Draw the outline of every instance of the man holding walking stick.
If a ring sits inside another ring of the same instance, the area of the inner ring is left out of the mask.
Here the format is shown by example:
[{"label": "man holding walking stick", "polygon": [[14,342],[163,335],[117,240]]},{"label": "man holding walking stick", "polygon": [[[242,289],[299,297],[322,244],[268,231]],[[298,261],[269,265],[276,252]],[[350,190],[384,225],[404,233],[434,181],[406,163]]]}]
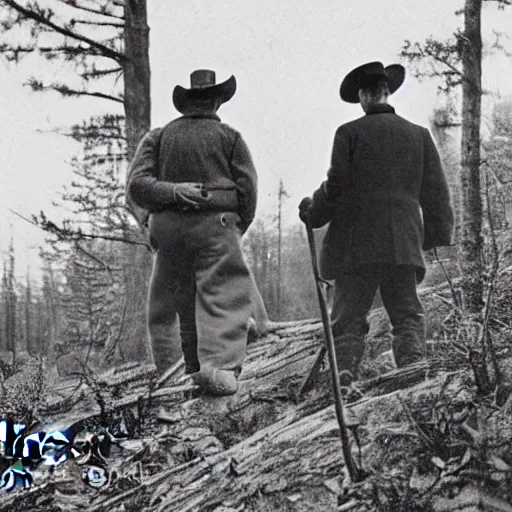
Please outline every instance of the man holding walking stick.
[{"label": "man holding walking stick", "polygon": [[393,352],[397,368],[418,362],[425,356],[425,326],[423,310],[415,288],[425,275],[424,250],[451,244],[454,220],[449,191],[439,155],[428,129],[414,124],[396,114],[394,108],[387,103],[388,96],[401,86],[405,77],[405,69],[397,64],[385,67],[379,62],[372,62],[352,70],[344,79],[340,88],[341,100],[351,103],[360,103],[366,115],[356,120],[342,125],[336,131],[328,177],[310,198],[304,198],[299,206],[300,218],[315,229],[329,222],[320,257],[321,278],[334,280],[334,294],[331,320],[337,364],[342,385],[348,385],[356,376],[365,348],[364,340],[369,328],[366,318],[378,288],[393,327]]}]

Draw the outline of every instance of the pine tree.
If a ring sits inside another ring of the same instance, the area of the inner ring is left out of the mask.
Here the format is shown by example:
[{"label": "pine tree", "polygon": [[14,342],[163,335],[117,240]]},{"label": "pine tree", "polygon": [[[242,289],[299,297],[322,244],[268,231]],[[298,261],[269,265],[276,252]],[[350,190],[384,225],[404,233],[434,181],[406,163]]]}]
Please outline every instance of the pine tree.
[{"label": "pine tree", "polygon": [[24,297],[24,343],[26,351],[31,355],[33,355],[35,351],[34,349],[33,328],[33,304],[32,289],[30,275],[30,271],[27,271],[25,292]]},{"label": "pine tree", "polygon": [[440,91],[447,93],[452,93],[460,88],[462,92],[460,113],[461,119],[460,186],[459,190],[461,209],[460,216],[459,263],[461,268],[463,297],[466,310],[473,315],[479,315],[483,306],[483,294],[482,275],[484,268],[482,257],[483,251],[482,226],[482,189],[480,180],[481,168],[481,138],[480,134],[482,85],[481,80],[482,54],[481,13],[484,2],[495,3],[502,9],[512,4],[509,0],[465,0],[464,7],[459,13],[464,16],[464,28],[454,33],[453,37],[446,41],[439,41],[432,38],[427,39],[423,44],[406,41],[400,55],[417,65],[416,75],[421,78],[441,78]]},{"label": "pine tree", "polygon": [[13,238],[11,240],[8,251],[8,263],[4,267],[3,287],[5,291],[5,324],[6,350],[12,353],[13,364],[16,364],[18,345],[18,333],[16,328],[17,310],[17,303],[18,299],[16,290],[15,277],[15,259]]},{"label": "pine tree", "polygon": [[501,229],[508,229],[512,224],[512,149],[511,145],[512,137],[512,98],[507,98],[498,102],[494,106],[491,123],[491,131],[490,136],[483,146],[484,153],[483,162],[489,183],[492,202],[493,217],[496,228]]},{"label": "pine tree", "polygon": [[0,316],[2,329],[0,334],[0,338],[1,344],[0,349],[5,353],[8,349],[8,332],[9,324],[7,315],[8,313],[8,283],[7,266],[4,260],[3,267],[2,279],[1,294],[1,312]]},{"label": "pine tree", "polygon": [[[61,2],[55,10],[42,8],[39,2],[35,1],[25,5],[13,0],[0,0],[7,8],[3,21],[4,35],[0,50],[7,61],[18,62],[25,54],[36,53],[48,60],[48,66],[52,66],[52,61],[65,62],[70,70],[75,70],[75,79],[67,82],[44,83],[36,76],[27,83],[36,91],[54,90],[68,98],[88,96],[116,105],[112,114],[94,117],[72,127],[66,134],[83,144],[83,155],[72,163],[76,179],[62,197],[66,205],[73,204],[74,216],[59,226],[43,214],[32,219],[53,236],[52,241],[69,242],[73,251],[88,253],[92,261],[98,263],[104,259],[103,254],[94,253],[100,247],[104,250],[106,246],[99,244],[90,247],[86,244],[91,240],[107,240],[149,247],[146,238],[134,230],[135,223],[130,221],[123,202],[126,161],[130,160],[141,137],[150,127],[150,94],[149,35],[146,0],[72,0]],[[135,312],[144,310],[146,282],[129,280],[132,288],[123,290],[122,294],[127,296],[130,312],[126,316],[128,322],[142,320]],[[118,248],[118,264],[132,265],[135,260],[149,273],[150,253],[146,248],[139,249],[140,255],[131,247]],[[120,344],[126,357],[139,359],[145,350],[144,342],[145,334],[132,337],[122,337]],[[50,348],[56,335],[55,323],[52,319],[48,324]],[[126,332],[137,330],[134,326]],[[47,275],[45,287],[49,287]],[[45,301],[51,300],[47,294]]]},{"label": "pine tree", "polygon": [[448,102],[445,106],[441,107],[435,109],[430,120],[430,128],[437,145],[441,158],[451,193],[454,210],[456,224],[455,229],[455,240],[457,244],[460,237],[460,227],[462,212],[461,199],[459,195],[460,187],[460,144],[457,148],[457,137],[460,124],[457,120],[453,105]]},{"label": "pine tree", "polygon": [[[464,8],[458,13],[463,15],[464,29],[456,32],[452,38],[443,42],[430,38],[423,44],[406,41],[402,50],[402,56],[420,67],[416,76],[442,78],[441,91],[448,93],[460,87],[462,91],[461,112],[461,128],[460,198],[461,206],[459,246],[459,264],[461,271],[462,309],[464,313],[464,324],[465,336],[469,346],[470,360],[479,390],[485,393],[490,391],[489,374],[486,365],[487,344],[485,323],[487,313],[483,305],[489,305],[489,294],[484,302],[484,280],[485,276],[484,243],[482,230],[483,220],[483,191],[481,183],[481,142],[482,55],[481,16],[484,2],[495,3],[501,10],[512,4],[511,0],[464,0]],[[493,282],[487,284],[487,291],[492,290]],[[429,67],[421,69],[421,65],[426,63]]]}]

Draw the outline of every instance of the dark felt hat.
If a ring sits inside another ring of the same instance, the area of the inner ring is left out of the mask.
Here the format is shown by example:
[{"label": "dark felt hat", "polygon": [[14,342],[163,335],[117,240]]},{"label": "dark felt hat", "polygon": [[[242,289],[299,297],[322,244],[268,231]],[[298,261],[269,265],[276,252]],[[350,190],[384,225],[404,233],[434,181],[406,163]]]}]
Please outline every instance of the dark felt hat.
[{"label": "dark felt hat", "polygon": [[390,65],[386,67],[380,62],[371,62],[358,67],[354,69],[346,75],[340,87],[340,96],[343,101],[351,103],[358,103],[359,99],[358,92],[360,88],[368,87],[382,79],[387,80],[389,90],[392,95],[403,83],[405,76],[405,68],[399,64]]},{"label": "dark felt hat", "polygon": [[187,89],[179,85],[174,88],[173,95],[173,103],[177,110],[182,113],[186,110],[189,104],[189,100],[194,98],[201,99],[207,99],[211,98],[220,99],[223,103],[228,101],[232,98],[236,91],[236,78],[232,75],[229,79],[222,83],[216,84],[216,76],[214,71],[208,70],[196,70],[191,73],[190,77],[191,87]]}]

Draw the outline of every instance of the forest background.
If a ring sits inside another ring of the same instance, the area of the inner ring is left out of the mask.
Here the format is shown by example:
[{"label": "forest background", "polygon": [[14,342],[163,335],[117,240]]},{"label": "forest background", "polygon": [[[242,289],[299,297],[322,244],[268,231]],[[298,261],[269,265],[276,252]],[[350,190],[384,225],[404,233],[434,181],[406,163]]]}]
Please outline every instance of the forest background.
[{"label": "forest background", "polygon": [[[358,107],[342,105],[336,92],[343,74],[355,66],[368,60],[401,61],[408,69],[407,83],[391,100],[399,113],[420,124],[428,124],[436,139],[450,183],[458,215],[457,245],[439,255],[452,278],[463,277],[469,261],[478,280],[490,272],[494,240],[499,242],[499,254],[507,253],[507,231],[510,225],[512,172],[510,140],[512,133],[512,97],[506,75],[511,76],[510,15],[506,1],[464,2],[482,13],[483,53],[482,119],[478,119],[478,178],[480,205],[468,211],[468,191],[475,183],[468,180],[468,159],[461,155],[461,139],[464,135],[463,99],[464,47],[462,2],[403,2],[383,7],[380,2],[367,2],[365,9],[320,2],[248,2],[243,9],[232,1],[217,9],[207,2],[176,2],[171,10],[167,1],[81,0],[26,2],[1,0],[2,31],[0,44],[4,84],[2,136],[2,273],[0,301],[0,353],[7,364],[42,354],[69,370],[69,355],[101,365],[140,358],[146,348],[145,303],[152,256],[147,243],[124,206],[124,180],[128,162],[141,135],[151,127],[161,125],[176,116],[170,104],[170,93],[177,82],[187,86],[190,70],[199,67],[215,68],[221,81],[234,72],[240,85],[236,98],[220,111],[221,118],[241,131],[251,148],[260,176],[260,201],[256,220],[244,239],[244,250],[273,321],[317,317],[316,299],[304,229],[296,215],[298,202],[324,179],[335,127],[362,114]],[[481,237],[482,261],[468,258],[464,211],[480,219],[475,240]],[[430,254],[426,287],[446,278],[439,261]]]}]

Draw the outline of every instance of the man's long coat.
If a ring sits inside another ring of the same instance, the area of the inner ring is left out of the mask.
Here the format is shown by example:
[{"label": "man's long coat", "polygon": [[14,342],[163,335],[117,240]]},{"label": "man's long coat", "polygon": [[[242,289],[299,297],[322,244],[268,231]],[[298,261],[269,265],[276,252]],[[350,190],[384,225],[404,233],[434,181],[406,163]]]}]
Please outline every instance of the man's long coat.
[{"label": "man's long coat", "polygon": [[379,263],[412,265],[418,268],[418,281],[424,278],[425,262],[422,250],[451,244],[454,220],[449,191],[438,152],[428,129],[414,124],[397,115],[390,105],[378,105],[362,117],[339,127],[335,135],[331,163],[326,180],[314,194],[310,217],[315,228],[330,222],[324,241],[320,260],[322,276],[327,279],[334,279],[358,265]]}]

